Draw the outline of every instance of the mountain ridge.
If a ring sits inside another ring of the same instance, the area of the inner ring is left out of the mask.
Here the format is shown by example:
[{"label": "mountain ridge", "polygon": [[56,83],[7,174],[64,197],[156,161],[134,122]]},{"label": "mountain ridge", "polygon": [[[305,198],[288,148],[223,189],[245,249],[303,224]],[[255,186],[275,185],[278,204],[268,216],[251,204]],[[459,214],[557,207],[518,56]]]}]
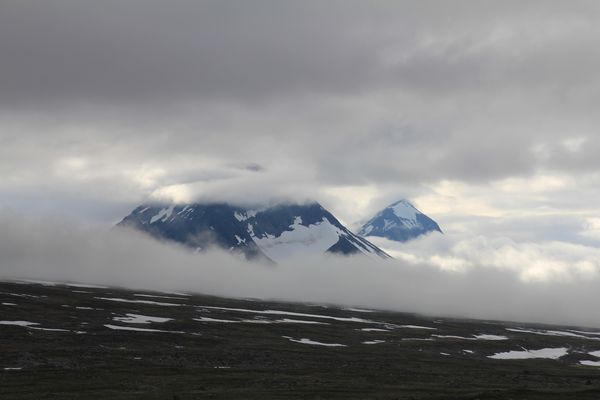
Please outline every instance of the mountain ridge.
[{"label": "mountain ridge", "polygon": [[248,259],[262,259],[279,262],[295,256],[313,255],[326,253],[343,254],[361,254],[372,255],[384,258],[391,258],[388,254],[362,237],[356,235],[338,221],[336,217],[316,202],[301,204],[288,203],[254,209],[233,205],[223,202],[212,202],[175,205],[142,205],[137,207],[117,225],[130,227],[145,232],[158,239],[176,242],[198,251],[204,250],[215,245],[228,251],[242,254]]}]

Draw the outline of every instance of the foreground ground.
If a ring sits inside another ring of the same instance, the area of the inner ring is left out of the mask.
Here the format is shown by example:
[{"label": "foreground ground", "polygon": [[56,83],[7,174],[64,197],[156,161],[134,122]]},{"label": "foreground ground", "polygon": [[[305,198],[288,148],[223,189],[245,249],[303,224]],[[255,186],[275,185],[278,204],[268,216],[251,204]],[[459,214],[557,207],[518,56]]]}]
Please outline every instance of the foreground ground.
[{"label": "foreground ground", "polygon": [[553,327],[528,324],[430,318],[407,314],[300,304],[227,299],[178,293],[156,293],[107,288],[42,283],[0,282],[0,399],[331,399],[600,399],[600,355],[600,332],[579,327]]}]

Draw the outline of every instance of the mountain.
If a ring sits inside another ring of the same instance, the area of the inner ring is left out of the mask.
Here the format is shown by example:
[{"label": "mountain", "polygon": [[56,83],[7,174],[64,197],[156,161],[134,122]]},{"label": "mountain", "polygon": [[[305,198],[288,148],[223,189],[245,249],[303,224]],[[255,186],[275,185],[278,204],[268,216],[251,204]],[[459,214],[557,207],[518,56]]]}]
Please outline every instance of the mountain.
[{"label": "mountain", "polygon": [[395,241],[404,242],[430,232],[436,232],[443,233],[437,223],[414,207],[409,201],[404,199],[392,204],[379,212],[360,229],[358,234],[363,237],[370,236],[374,236],[383,237]]},{"label": "mountain", "polygon": [[214,245],[230,251],[241,253],[249,259],[264,258],[277,262],[294,256],[313,255],[326,253],[355,254],[366,254],[389,259],[387,254],[365,239],[354,234],[340,223],[333,215],[317,203],[303,205],[295,204],[282,204],[267,208],[249,209],[224,203],[197,203],[195,204],[161,206],[145,205],[139,206],[120,222],[117,226],[128,226],[145,232],[156,238],[180,243],[197,250],[203,250]]}]

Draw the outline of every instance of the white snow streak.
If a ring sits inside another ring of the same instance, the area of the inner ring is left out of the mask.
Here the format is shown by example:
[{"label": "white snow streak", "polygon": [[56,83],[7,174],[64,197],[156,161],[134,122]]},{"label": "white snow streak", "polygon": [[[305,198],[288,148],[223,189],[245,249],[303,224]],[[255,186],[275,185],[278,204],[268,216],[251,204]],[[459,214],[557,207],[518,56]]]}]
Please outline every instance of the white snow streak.
[{"label": "white snow streak", "polygon": [[148,316],[137,314],[128,313],[125,317],[114,317],[113,320],[119,322],[137,324],[146,324],[154,322],[158,323],[162,323],[173,320],[172,318],[168,318]]},{"label": "white snow streak", "polygon": [[488,356],[488,358],[497,359],[533,359],[538,358],[557,359],[564,356],[568,354],[568,349],[563,347],[559,348],[545,348],[537,350],[528,350],[524,349],[523,351],[512,351],[497,353],[491,356]]},{"label": "white snow streak", "polygon": [[353,317],[337,317],[315,314],[300,313],[284,311],[272,310],[255,310],[236,308],[217,307],[209,306],[200,306],[201,308],[206,309],[213,309],[229,311],[235,311],[240,312],[261,314],[282,315],[287,315],[296,316],[317,318],[326,319],[330,319],[338,321],[348,322],[369,323],[377,323],[374,321]]},{"label": "white snow streak", "polygon": [[292,338],[287,336],[282,336],[285,338],[293,342],[304,344],[321,346],[332,347],[347,347],[347,346],[343,344],[333,343],[326,343],[315,341],[312,340],[307,338],[295,339]]},{"label": "white snow streak", "polygon": [[152,224],[160,220],[162,221],[160,222],[165,222],[172,214],[175,206],[173,205],[172,205],[168,207],[161,209],[156,215],[151,218],[150,223],[151,224]]},{"label": "white snow streak", "polygon": [[185,306],[185,304],[170,303],[162,302],[158,302],[146,300],[132,300],[120,298],[94,297],[97,299],[110,301],[121,302],[130,303],[149,304],[153,305],[170,306]]}]

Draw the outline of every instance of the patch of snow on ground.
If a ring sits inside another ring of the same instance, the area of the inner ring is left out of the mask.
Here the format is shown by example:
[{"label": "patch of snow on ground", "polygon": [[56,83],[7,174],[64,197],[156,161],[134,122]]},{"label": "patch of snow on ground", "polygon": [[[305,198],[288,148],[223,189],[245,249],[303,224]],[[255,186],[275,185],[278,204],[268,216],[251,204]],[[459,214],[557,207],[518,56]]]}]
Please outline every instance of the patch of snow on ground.
[{"label": "patch of snow on ground", "polygon": [[309,324],[327,324],[327,323],[315,321],[301,320],[292,319],[284,318],[284,319],[273,321],[276,323],[290,323]]},{"label": "patch of snow on ground", "polygon": [[362,328],[359,330],[367,332],[388,332],[390,331],[386,329],[374,328]]},{"label": "patch of snow on ground", "polygon": [[81,288],[100,289],[108,289],[108,287],[107,286],[97,285],[88,284],[70,283],[61,283],[69,287]]},{"label": "patch of snow on ground", "polygon": [[146,324],[154,322],[158,323],[162,323],[173,320],[172,318],[168,318],[148,316],[137,314],[128,313],[125,317],[114,317],[113,320],[118,322],[138,324]]},{"label": "patch of snow on ground", "polygon": [[304,344],[305,344],[330,347],[347,347],[347,346],[343,344],[333,343],[326,343],[314,341],[307,338],[295,339],[292,338],[288,336],[282,336],[285,338],[293,342]]},{"label": "patch of snow on ground", "polygon": [[141,328],[122,326],[117,325],[105,324],[104,326],[110,329],[115,330],[131,331],[146,332],[151,332],[172,333],[183,333],[185,332],[179,331],[170,331],[153,329],[145,328]]},{"label": "patch of snow on ground", "polygon": [[451,339],[470,340],[476,340],[476,339],[471,337],[467,337],[452,335],[431,335],[436,338],[447,339]]},{"label": "patch of snow on ground", "polygon": [[272,324],[278,322],[266,319],[254,318],[256,319],[246,319],[239,321],[241,322],[255,324]]},{"label": "patch of snow on ground", "polygon": [[97,299],[118,302],[132,303],[145,304],[157,305],[166,306],[185,306],[185,304],[170,303],[162,302],[158,302],[146,300],[134,300],[119,298],[96,297],[95,297]]},{"label": "patch of snow on ground", "polygon": [[585,336],[581,335],[571,332],[562,331],[552,330],[548,330],[545,332],[549,335],[564,336],[569,337],[588,338]]},{"label": "patch of snow on ground", "polygon": [[[57,328],[46,328],[31,326],[27,327],[29,329],[37,330],[55,332],[71,332],[70,330]],[[77,333],[79,332],[74,332]]]},{"label": "patch of snow on ground", "polygon": [[507,340],[508,338],[504,336],[497,335],[483,334],[478,334],[480,335],[475,335],[472,337],[467,337],[452,335],[432,335],[433,337],[445,339],[444,338],[450,339],[469,340],[481,340],[496,341]]},{"label": "patch of snow on ground", "polygon": [[374,340],[370,341],[363,341],[362,344],[370,345],[384,343],[386,342],[383,340]]},{"label": "patch of snow on ground", "polygon": [[203,322],[211,322],[230,323],[238,323],[242,321],[234,320],[218,319],[207,317],[201,317],[199,318],[193,318],[194,321]]},{"label": "patch of snow on ground", "polygon": [[6,367],[2,369],[5,371],[18,371],[22,370],[22,367]]},{"label": "patch of snow on ground", "polygon": [[77,283],[63,282],[54,281],[36,280],[23,279],[14,282],[20,284],[39,284],[45,286],[65,286],[79,288],[89,288],[106,289],[109,287],[105,286],[86,284]]},{"label": "patch of snow on ground", "polygon": [[437,328],[423,326],[413,325],[398,325],[399,328],[414,329],[434,330],[437,330]]},{"label": "patch of snow on ground", "polygon": [[184,300],[186,300],[180,297],[158,295],[142,294],[136,294],[138,293],[132,295],[137,297],[156,298],[164,298],[169,299]]},{"label": "patch of snow on ground", "polygon": [[360,318],[352,317],[337,317],[315,314],[300,313],[283,311],[273,310],[255,310],[235,308],[220,307],[208,306],[200,306],[201,308],[208,309],[215,309],[220,310],[241,312],[250,313],[262,314],[277,315],[285,315],[307,317],[326,319],[330,319],[338,321],[348,322],[369,323],[377,323],[373,321]]},{"label": "patch of snow on ground", "polygon": [[193,318],[193,320],[201,322],[211,322],[234,323],[256,323],[271,324],[286,323],[309,324],[321,324],[323,325],[328,324],[323,322],[302,320],[290,319],[286,318],[277,320],[253,319],[233,320],[222,319],[218,319],[207,317],[201,317],[199,318]]},{"label": "patch of snow on ground", "polygon": [[190,294],[181,292],[169,291],[165,291],[167,292],[161,292],[161,293],[173,295],[178,296],[182,296],[187,297],[191,296]]},{"label": "patch of snow on ground", "polygon": [[600,358],[600,351],[594,351],[587,353],[593,356],[598,357]]},{"label": "patch of snow on ground", "polygon": [[593,340],[600,340],[600,338],[592,338],[571,332],[551,330],[536,330],[516,328],[506,328],[507,331],[515,332],[520,333],[526,333],[539,335],[546,336],[558,336],[571,337],[588,339]]},{"label": "patch of snow on ground", "polygon": [[488,358],[497,359],[533,359],[537,358],[556,359],[565,356],[568,352],[567,348],[562,347],[560,348],[545,348],[537,350],[528,350],[524,349],[523,351],[512,351],[497,353],[491,356],[488,356]]},{"label": "patch of snow on ground", "polygon": [[2,302],[4,303],[0,303],[4,306],[15,306],[18,304],[6,302]]},{"label": "patch of snow on ground", "polygon": [[581,365],[592,366],[600,367],[600,361],[583,360],[579,362]]},{"label": "patch of snow on ground", "polygon": [[0,321],[0,325],[15,326],[19,326],[24,327],[29,329],[45,331],[58,332],[70,332],[69,330],[56,328],[46,328],[38,327],[39,323],[32,322],[28,321]]},{"label": "patch of snow on ground", "polygon": [[600,335],[600,332],[594,331],[587,331],[571,330],[571,329],[568,331],[580,334],[589,335]]},{"label": "patch of snow on ground", "polygon": [[343,310],[356,312],[367,313],[371,313],[375,311],[373,310],[363,309],[357,308],[344,308]]},{"label": "patch of snow on ground", "polygon": [[37,299],[40,298],[45,298],[48,296],[44,295],[34,295],[24,294],[12,293],[2,292],[2,294],[4,294],[16,297],[25,298]]},{"label": "patch of snow on ground", "polygon": [[58,283],[49,281],[39,280],[22,279],[15,281],[15,283],[23,285],[32,284],[37,284],[45,286],[54,286],[58,285]]},{"label": "patch of snow on ground", "polygon": [[0,325],[19,326],[28,327],[38,325],[40,324],[38,323],[26,321],[0,321]]},{"label": "patch of snow on ground", "polygon": [[473,336],[478,340],[484,340],[497,341],[508,340],[508,337],[499,335],[483,334]]}]

